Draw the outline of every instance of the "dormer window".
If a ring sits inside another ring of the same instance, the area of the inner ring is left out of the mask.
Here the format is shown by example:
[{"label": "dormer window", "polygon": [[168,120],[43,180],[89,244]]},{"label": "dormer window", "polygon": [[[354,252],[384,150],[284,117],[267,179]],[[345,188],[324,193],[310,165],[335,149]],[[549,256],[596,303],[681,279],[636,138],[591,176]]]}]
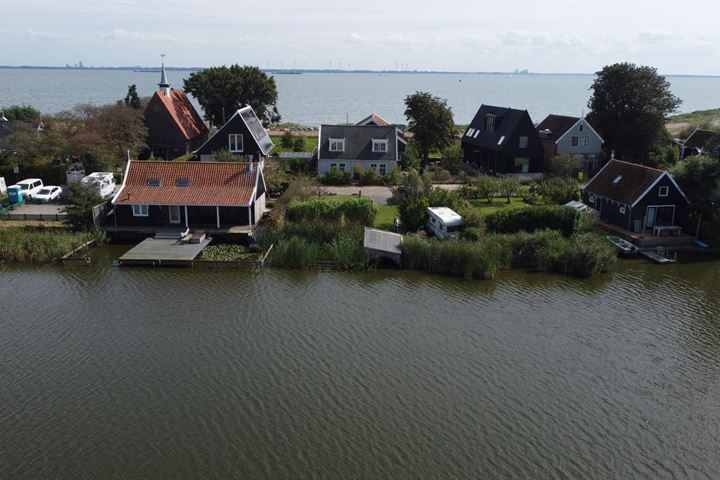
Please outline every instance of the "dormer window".
[{"label": "dormer window", "polygon": [[385,139],[373,139],[372,142],[372,152],[377,153],[384,153],[388,151],[388,141]]},{"label": "dormer window", "polygon": [[147,186],[152,187],[159,187],[161,184],[161,180],[158,178],[148,178],[146,182]]},{"label": "dormer window", "polygon": [[658,196],[661,197],[667,197],[669,194],[669,187],[667,186],[661,186],[659,187]]},{"label": "dormer window", "polygon": [[613,181],[612,183],[614,184],[618,184],[623,177],[622,175],[618,175]]},{"label": "dormer window", "polygon": [[345,148],[345,139],[336,139],[330,138],[329,141],[329,151],[334,152],[344,152]]},{"label": "dormer window", "polygon": [[230,152],[235,153],[239,153],[243,152],[244,144],[243,134],[228,134],[228,147]]}]

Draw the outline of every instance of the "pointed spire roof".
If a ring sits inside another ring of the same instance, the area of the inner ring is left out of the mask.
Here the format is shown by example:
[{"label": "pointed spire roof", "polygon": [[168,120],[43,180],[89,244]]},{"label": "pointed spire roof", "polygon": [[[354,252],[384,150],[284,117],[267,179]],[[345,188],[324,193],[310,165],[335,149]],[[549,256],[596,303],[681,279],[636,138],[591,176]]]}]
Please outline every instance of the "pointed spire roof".
[{"label": "pointed spire roof", "polygon": [[162,62],[161,73],[161,79],[159,84],[159,87],[164,88],[171,86],[168,82],[165,68],[164,61]]}]

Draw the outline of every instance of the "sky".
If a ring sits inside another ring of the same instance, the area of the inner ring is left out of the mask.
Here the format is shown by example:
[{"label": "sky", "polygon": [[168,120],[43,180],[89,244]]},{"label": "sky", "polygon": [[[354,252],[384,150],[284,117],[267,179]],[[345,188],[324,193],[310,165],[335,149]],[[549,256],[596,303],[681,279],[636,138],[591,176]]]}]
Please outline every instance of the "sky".
[{"label": "sky", "polygon": [[540,73],[593,73],[607,64],[624,61],[653,66],[665,74],[720,75],[720,0],[633,1],[597,0],[549,1],[517,0],[417,0],[411,1],[275,0],[255,1],[205,0],[88,1],[76,0],[0,0],[0,64],[63,66],[81,61],[87,66],[157,66],[163,52],[168,65],[180,67],[245,64],[268,68],[284,68],[467,71],[512,71],[517,69]]}]

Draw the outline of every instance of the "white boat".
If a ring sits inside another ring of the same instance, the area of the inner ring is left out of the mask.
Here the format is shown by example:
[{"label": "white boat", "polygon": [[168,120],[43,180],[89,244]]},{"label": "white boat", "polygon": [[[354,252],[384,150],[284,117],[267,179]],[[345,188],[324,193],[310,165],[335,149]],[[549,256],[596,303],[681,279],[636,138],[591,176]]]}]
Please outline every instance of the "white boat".
[{"label": "white boat", "polygon": [[638,247],[630,242],[624,239],[617,236],[610,235],[606,237],[609,241],[615,245],[621,255],[632,255],[638,253]]}]

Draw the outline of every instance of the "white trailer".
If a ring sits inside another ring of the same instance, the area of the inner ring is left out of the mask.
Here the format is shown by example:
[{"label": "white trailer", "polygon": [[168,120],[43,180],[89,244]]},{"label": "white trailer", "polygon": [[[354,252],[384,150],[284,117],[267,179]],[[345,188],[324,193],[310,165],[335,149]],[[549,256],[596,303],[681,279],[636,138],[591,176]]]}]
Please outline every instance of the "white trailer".
[{"label": "white trailer", "polygon": [[110,172],[93,172],[93,173],[85,177],[80,181],[82,185],[95,191],[100,197],[105,198],[111,196],[114,192],[116,184],[113,174]]},{"label": "white trailer", "polygon": [[427,229],[433,233],[438,239],[446,239],[458,234],[463,222],[461,216],[451,209],[447,207],[429,207],[427,210],[427,219],[426,223]]}]

